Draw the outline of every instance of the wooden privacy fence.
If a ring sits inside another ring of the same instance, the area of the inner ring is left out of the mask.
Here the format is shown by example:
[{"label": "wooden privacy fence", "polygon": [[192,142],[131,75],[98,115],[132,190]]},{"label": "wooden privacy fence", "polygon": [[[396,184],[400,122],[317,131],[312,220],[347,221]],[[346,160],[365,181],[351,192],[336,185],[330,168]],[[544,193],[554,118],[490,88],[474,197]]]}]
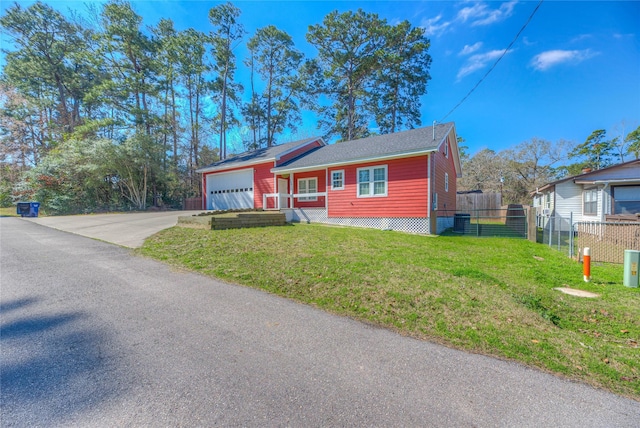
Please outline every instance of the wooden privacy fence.
[{"label": "wooden privacy fence", "polygon": [[456,194],[456,212],[468,212],[480,210],[488,216],[502,216],[502,198],[500,193],[470,193],[466,194]]},{"label": "wooden privacy fence", "polygon": [[202,197],[197,197],[195,198],[185,198],[183,201],[183,210],[201,210],[202,208]]},{"label": "wooden privacy fence", "polygon": [[601,262],[617,263],[622,264],[624,260],[624,250],[640,250],[640,223],[602,222],[604,223],[588,222],[579,222],[574,224],[574,242],[572,246],[578,252],[578,256],[581,256],[585,247],[589,247],[591,251],[591,260]]}]

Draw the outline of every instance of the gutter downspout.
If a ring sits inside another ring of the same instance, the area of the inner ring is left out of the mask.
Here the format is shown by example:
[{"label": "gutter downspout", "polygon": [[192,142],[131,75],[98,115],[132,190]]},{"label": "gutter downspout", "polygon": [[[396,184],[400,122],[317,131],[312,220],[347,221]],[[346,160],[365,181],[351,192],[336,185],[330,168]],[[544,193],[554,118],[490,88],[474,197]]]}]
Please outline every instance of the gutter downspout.
[{"label": "gutter downspout", "polygon": [[605,211],[605,209],[604,199],[605,191],[609,185],[609,181],[605,182],[604,181],[604,185],[601,191],[603,203],[603,208],[600,221],[603,222],[605,219],[606,212],[607,210],[611,215],[611,206],[610,208],[611,202],[611,197],[607,198],[607,206]]}]

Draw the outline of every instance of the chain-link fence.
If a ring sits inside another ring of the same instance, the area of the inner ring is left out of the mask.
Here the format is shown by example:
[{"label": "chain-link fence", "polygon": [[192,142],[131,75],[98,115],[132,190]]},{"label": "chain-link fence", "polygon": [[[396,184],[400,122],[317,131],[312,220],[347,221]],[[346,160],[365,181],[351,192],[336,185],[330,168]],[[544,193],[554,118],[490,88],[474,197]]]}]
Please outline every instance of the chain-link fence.
[{"label": "chain-link fence", "polygon": [[471,236],[484,237],[502,237],[527,238],[527,211],[520,206],[516,206],[495,210],[469,210],[466,212],[456,212],[454,216],[453,232]]},{"label": "chain-link fence", "polygon": [[584,247],[589,247],[591,252],[591,260],[595,262],[624,263],[624,250],[640,250],[640,223],[610,222],[572,222],[572,216],[568,218],[539,215],[537,219],[538,232],[537,242],[547,245],[573,258],[581,259]]},{"label": "chain-link fence", "polygon": [[567,219],[559,216],[549,216],[539,215],[537,218],[538,231],[537,242],[547,245],[570,256],[571,254],[571,248],[572,226],[571,218]]},{"label": "chain-link fence", "polygon": [[640,250],[640,223],[602,222],[576,222],[573,227],[574,233],[572,234],[573,238],[571,255],[575,257],[580,257],[584,248],[590,248],[591,256],[591,261],[602,262],[617,263],[622,264],[624,261],[624,250]]}]

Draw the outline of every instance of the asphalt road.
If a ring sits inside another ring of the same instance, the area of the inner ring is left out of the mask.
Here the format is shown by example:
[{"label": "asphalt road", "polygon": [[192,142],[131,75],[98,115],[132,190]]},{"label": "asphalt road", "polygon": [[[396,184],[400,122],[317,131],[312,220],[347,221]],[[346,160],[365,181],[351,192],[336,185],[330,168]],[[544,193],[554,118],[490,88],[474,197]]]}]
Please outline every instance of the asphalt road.
[{"label": "asphalt road", "polygon": [[0,312],[1,426],[360,426],[445,427],[490,426],[637,427],[640,420],[640,403],[504,361],[466,353],[415,340],[244,287],[230,285],[195,274],[174,270],[160,263],[133,255],[129,249],[48,228],[19,218],[1,218],[0,223]]}]

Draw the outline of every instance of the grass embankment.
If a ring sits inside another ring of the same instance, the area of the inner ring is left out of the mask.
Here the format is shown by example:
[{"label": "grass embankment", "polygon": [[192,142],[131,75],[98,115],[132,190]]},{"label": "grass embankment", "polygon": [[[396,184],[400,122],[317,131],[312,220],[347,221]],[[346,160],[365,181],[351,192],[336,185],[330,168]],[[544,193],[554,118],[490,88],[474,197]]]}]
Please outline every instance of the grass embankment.
[{"label": "grass embankment", "polygon": [[[141,250],[142,254],[226,280],[259,288],[334,312],[395,329],[403,334],[435,341],[465,350],[511,359],[640,400],[640,290],[622,286],[623,267],[619,265],[592,266],[593,283],[585,284],[582,279],[582,266],[548,247],[518,239],[478,238],[455,236],[430,237],[363,229],[335,228],[318,225],[296,225],[284,227],[212,231],[175,228],[164,231],[148,240]],[[600,293],[597,299],[578,298],[555,291],[553,287],[572,287]]]},{"label": "grass embankment", "polygon": [[0,207],[0,217],[13,217],[18,216],[16,210],[16,206],[11,206],[13,207]]}]

